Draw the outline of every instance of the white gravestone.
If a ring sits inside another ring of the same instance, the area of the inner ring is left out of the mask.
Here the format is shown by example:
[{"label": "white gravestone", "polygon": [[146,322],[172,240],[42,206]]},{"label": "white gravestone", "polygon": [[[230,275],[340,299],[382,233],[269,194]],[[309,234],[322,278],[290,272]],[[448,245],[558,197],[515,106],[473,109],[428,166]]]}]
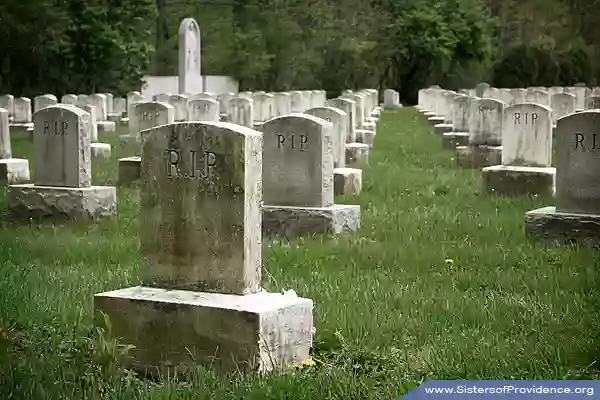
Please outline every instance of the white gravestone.
[{"label": "white gravestone", "polygon": [[34,111],[38,111],[43,109],[44,108],[58,104],[58,102],[56,96],[48,94],[38,96],[34,98]]},{"label": "white gravestone", "polygon": [[275,93],[274,92],[275,113],[274,117],[287,115],[291,113],[291,98],[290,93],[286,92],[279,92]]},{"label": "white gravestone", "polygon": [[253,101],[249,98],[240,96],[232,98],[229,102],[228,117],[228,121],[235,124],[244,126],[252,128],[254,123],[254,112]]},{"label": "white gravestone", "polygon": [[180,122],[188,120],[188,103],[189,101],[186,95],[175,94],[170,96],[168,103],[173,106],[175,115],[175,122]]},{"label": "white gravestone", "polygon": [[5,184],[11,184],[28,182],[30,178],[29,164],[27,159],[16,159],[12,158],[12,151],[10,137],[9,114],[7,110],[0,108],[0,183]]},{"label": "white gravestone", "polygon": [[103,324],[102,312],[109,316],[114,335],[135,346],[130,352],[129,367],[145,372],[151,370],[171,376],[178,372],[186,372],[197,365],[239,372],[281,370],[308,359],[312,340],[312,302],[308,299],[264,291],[261,286],[261,252],[262,134],[245,127],[228,123],[188,122],[162,126],[150,130],[143,148],[143,177],[141,191],[141,237],[142,285],[95,295],[94,304],[99,323]]},{"label": "white gravestone", "polygon": [[360,223],[360,206],[334,205],[334,185],[333,176],[334,162],[332,134],[332,124],[322,119],[304,114],[293,114],[272,119],[262,125],[264,141],[263,168],[263,233],[268,236],[283,236],[288,238],[313,233],[339,233],[344,231],[357,229]]},{"label": "white gravestone", "polygon": [[188,105],[188,113],[190,121],[205,121],[218,122],[220,113],[219,110],[219,102],[213,99],[206,98],[202,99],[198,99],[190,101]]},{"label": "white gravestone", "polygon": [[33,140],[35,171],[33,184],[15,185],[9,186],[8,196],[9,212],[14,216],[20,218],[48,218],[52,219],[95,218],[113,216],[116,212],[116,191],[114,187],[92,186],[91,176],[90,115],[82,109],[69,105],[57,105],[44,108],[34,113],[34,135]]},{"label": "white gravestone", "polygon": [[575,112],[576,106],[576,96],[569,93],[559,92],[552,95],[550,102],[550,107],[552,110],[552,114],[553,124],[556,124],[557,120],[562,117],[569,114]]},{"label": "white gravestone", "polygon": [[541,208],[527,212],[525,217],[527,235],[573,241],[592,241],[597,244],[600,240],[600,173],[600,153],[599,149],[600,123],[600,110],[594,109],[574,113],[563,117],[557,121],[556,136],[556,206]]}]

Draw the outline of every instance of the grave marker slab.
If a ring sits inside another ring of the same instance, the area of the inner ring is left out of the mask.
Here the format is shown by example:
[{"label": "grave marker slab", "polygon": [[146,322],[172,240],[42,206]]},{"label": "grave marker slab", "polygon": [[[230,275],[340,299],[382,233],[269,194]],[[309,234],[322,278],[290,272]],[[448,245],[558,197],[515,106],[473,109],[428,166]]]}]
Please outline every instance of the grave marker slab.
[{"label": "grave marker slab", "polygon": [[334,163],[332,133],[332,124],[319,118],[303,114],[292,114],[288,116],[274,118],[262,125],[264,141],[263,168],[263,233],[268,236],[282,236],[288,238],[313,233],[338,233],[348,230],[356,230],[360,222],[360,206],[334,205],[333,167]]},{"label": "grave marker slab", "polygon": [[186,18],[181,22],[179,30],[179,94],[192,93],[204,90],[201,74],[201,37],[199,25],[193,18]]},{"label": "grave marker slab", "polygon": [[9,114],[8,110],[0,108],[0,183],[5,184],[11,184],[28,182],[30,179],[30,174],[28,159],[18,159],[12,158],[12,151],[10,139]]},{"label": "grave marker slab", "polygon": [[188,105],[188,113],[190,121],[207,121],[218,122],[220,117],[219,103],[217,100],[206,98],[202,99],[198,99],[190,101]]},{"label": "grave marker slab", "polygon": [[143,147],[143,164],[141,198],[141,233],[142,278],[145,285],[97,294],[94,301],[98,324],[103,324],[102,312],[109,316],[113,332],[121,341],[136,346],[131,352],[130,366],[144,373],[185,371],[198,365],[238,371],[266,371],[285,368],[308,358],[311,344],[312,318],[312,300],[266,292],[261,287],[261,208],[262,134],[245,127],[228,123],[186,122],[152,128]]},{"label": "grave marker slab", "polygon": [[229,102],[228,117],[228,121],[235,124],[252,128],[254,125],[254,108],[253,104],[252,99],[245,97],[239,96],[232,98]]},{"label": "grave marker slab", "polygon": [[11,185],[8,190],[8,207],[11,214],[18,218],[48,218],[52,219],[95,218],[111,216],[116,213],[116,189],[112,187],[91,185],[90,115],[79,108],[69,105],[57,105],[44,108],[34,113],[34,135],[33,139],[35,171],[33,184]]}]

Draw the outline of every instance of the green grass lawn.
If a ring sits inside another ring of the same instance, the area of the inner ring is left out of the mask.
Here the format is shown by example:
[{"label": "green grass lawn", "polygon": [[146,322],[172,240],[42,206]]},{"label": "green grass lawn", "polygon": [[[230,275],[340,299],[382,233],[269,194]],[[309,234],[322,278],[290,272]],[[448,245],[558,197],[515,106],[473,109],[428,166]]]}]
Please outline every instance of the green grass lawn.
[{"label": "green grass lawn", "polygon": [[[497,199],[481,193],[480,171],[458,169],[449,150],[442,150],[441,140],[412,108],[383,114],[370,167],[364,171],[363,194],[342,201],[362,206],[362,227],[358,233],[333,238],[315,237],[287,243],[267,242],[263,253],[265,286],[272,291],[293,288],[299,295],[313,299],[317,333],[313,357],[317,364],[288,373],[263,376],[226,375],[200,369],[190,382],[161,384],[140,380],[118,367],[120,349],[107,337],[102,337],[93,327],[93,294],[134,285],[139,281],[138,197],[134,189],[119,189],[119,217],[96,225],[22,226],[0,221],[0,399],[394,399],[427,379],[598,379],[600,261],[596,250],[527,240],[524,233],[524,212],[554,203],[550,198]],[[102,140],[113,145],[112,160],[94,163],[94,184],[115,184],[118,157],[132,155],[118,145],[115,134],[100,134]],[[31,146],[24,135],[13,135],[14,157],[31,157]]]}]

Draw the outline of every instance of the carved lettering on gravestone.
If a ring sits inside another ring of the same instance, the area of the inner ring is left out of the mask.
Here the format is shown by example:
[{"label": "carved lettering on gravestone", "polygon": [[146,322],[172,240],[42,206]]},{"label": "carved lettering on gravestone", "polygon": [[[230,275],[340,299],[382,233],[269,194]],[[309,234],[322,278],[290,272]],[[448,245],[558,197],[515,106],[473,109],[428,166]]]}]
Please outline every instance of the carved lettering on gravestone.
[{"label": "carved lettering on gravestone", "polygon": [[141,116],[141,119],[147,121],[157,120],[160,114],[157,110],[155,113],[144,111]]},{"label": "carved lettering on gravestone", "polygon": [[[303,151],[307,150],[308,146],[307,147],[308,137],[305,135],[299,135],[298,139],[295,134],[290,134],[291,140],[286,144],[291,145],[290,149]],[[286,146],[285,135],[281,134],[277,134],[278,144],[278,148],[284,147]]]},{"label": "carved lettering on gravestone", "polygon": [[[534,124],[539,117],[537,113],[534,112],[530,114],[530,113],[525,112],[524,115],[523,121],[524,125],[529,123]],[[522,116],[520,112],[516,112],[518,113],[514,113],[514,123],[516,124],[520,124],[521,122],[521,118]]]},{"label": "carved lettering on gravestone", "polygon": [[[212,146],[219,140],[210,136],[204,136],[204,141],[201,145],[200,149],[196,150],[189,150],[187,155],[182,153],[180,149],[175,148],[178,142],[177,131],[173,129],[170,140],[170,148],[165,149],[168,175],[168,179],[211,179],[213,176],[213,169],[216,165],[216,153],[204,149]],[[184,139],[190,141],[192,138],[188,130]],[[199,164],[201,169],[197,168]]]},{"label": "carved lettering on gravestone", "polygon": [[54,121],[52,124],[48,121],[44,121],[44,129],[43,134],[48,135],[63,136],[67,134],[68,122],[66,121]]},{"label": "carved lettering on gravestone", "polygon": [[592,134],[591,146],[590,148],[590,143],[589,139],[586,143],[588,146],[587,150],[584,143],[585,137],[585,136],[583,132],[576,132],[575,134],[574,132],[575,138],[575,149],[580,149],[584,152],[591,150],[596,150],[600,149],[596,146],[596,135],[598,134]]}]

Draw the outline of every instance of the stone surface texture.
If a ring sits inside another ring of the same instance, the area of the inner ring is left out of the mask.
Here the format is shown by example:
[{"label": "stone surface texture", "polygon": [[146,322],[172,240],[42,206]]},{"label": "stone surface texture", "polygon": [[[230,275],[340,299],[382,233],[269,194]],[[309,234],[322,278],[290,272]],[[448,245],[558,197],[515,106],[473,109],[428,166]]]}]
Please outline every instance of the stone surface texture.
[{"label": "stone surface texture", "polygon": [[141,177],[141,157],[137,156],[133,156],[119,159],[118,170],[118,186],[128,186],[139,180]]},{"label": "stone surface texture", "polygon": [[457,147],[463,146],[467,146],[469,141],[469,132],[447,132],[442,135],[442,142],[443,148],[451,149],[455,149]]},{"label": "stone surface texture", "polygon": [[459,166],[467,168],[479,168],[501,164],[502,146],[460,146],[456,148],[456,159]]},{"label": "stone surface texture", "polygon": [[25,183],[30,181],[30,176],[29,161],[26,159],[14,159],[6,159],[0,160],[0,183],[5,184],[14,184]]},{"label": "stone surface texture", "polygon": [[600,215],[594,214],[572,213],[557,211],[555,207],[546,207],[538,209],[532,210],[525,214],[525,228],[527,236],[538,237],[562,241],[577,242],[589,241],[597,245],[600,244]]},{"label": "stone surface texture", "polygon": [[347,167],[357,167],[361,168],[367,166],[369,163],[369,157],[370,147],[368,144],[360,143],[346,143],[346,163]]},{"label": "stone surface texture", "polygon": [[336,168],[334,171],[334,193],[336,196],[353,195],[359,195],[362,189],[362,170],[354,168]]},{"label": "stone surface texture", "polygon": [[531,194],[533,195],[552,196],[554,195],[556,169],[551,167],[534,167],[512,166],[497,165],[482,169],[483,189],[488,193],[506,196],[515,196]]}]

